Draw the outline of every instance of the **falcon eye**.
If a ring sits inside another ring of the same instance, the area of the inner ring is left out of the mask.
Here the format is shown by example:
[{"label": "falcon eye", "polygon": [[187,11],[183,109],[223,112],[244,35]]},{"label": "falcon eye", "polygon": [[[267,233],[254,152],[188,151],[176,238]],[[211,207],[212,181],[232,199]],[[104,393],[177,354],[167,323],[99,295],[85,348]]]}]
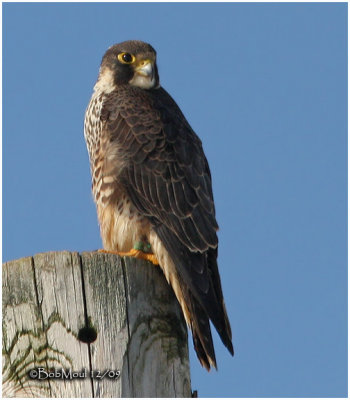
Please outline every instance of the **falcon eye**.
[{"label": "falcon eye", "polygon": [[135,57],[132,54],[124,52],[118,54],[118,60],[122,63],[126,64],[130,64],[134,62],[135,61]]}]

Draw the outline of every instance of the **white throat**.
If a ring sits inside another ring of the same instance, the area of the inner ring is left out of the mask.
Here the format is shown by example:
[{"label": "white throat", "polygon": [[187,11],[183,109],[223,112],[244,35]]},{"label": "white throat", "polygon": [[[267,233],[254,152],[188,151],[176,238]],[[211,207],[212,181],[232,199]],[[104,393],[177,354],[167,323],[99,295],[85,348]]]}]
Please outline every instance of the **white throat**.
[{"label": "white throat", "polygon": [[132,85],[143,89],[150,89],[154,87],[156,83],[155,78],[154,76],[150,77],[151,76],[144,76],[136,73],[132,79],[128,82]]}]

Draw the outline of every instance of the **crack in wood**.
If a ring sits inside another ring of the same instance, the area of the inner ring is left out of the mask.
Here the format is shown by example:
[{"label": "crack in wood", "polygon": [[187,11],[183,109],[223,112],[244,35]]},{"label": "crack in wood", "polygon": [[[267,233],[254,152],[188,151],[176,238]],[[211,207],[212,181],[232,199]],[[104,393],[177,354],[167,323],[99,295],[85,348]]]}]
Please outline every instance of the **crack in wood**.
[{"label": "crack in wood", "polygon": [[[35,293],[38,308],[41,321],[42,325],[42,328],[44,332],[45,341],[45,345],[46,349],[47,349],[49,345],[48,341],[47,332],[44,331],[45,330],[45,326],[44,319],[42,311],[42,302],[40,302],[39,298],[39,294],[37,281],[34,258],[32,256],[31,259],[31,264],[33,273],[33,277]],[[51,383],[48,380],[48,389],[51,396],[52,394]],[[45,361],[46,367],[48,370],[48,363],[46,358]]]},{"label": "crack in wood", "polygon": [[[179,305],[163,274],[150,263],[140,260],[96,253],[51,252],[3,264],[3,397],[187,397],[191,396],[186,328]],[[85,368],[100,370],[102,374],[105,370],[120,371],[120,379],[91,379],[66,381],[52,380],[41,381],[28,379],[29,370],[42,365],[47,371],[51,368],[71,368],[74,372]],[[98,330],[97,340],[87,345],[79,340],[79,333],[82,327],[92,327]]]},{"label": "crack in wood", "polygon": [[[126,278],[125,263],[123,258],[121,258],[121,267],[122,271],[124,288],[125,292],[125,302],[126,320],[128,336],[128,342],[129,344],[131,339],[130,328],[129,318],[128,301],[128,290]],[[129,351],[127,351],[126,354],[127,369],[128,373],[129,381],[131,376],[130,366],[129,355]],[[132,392],[132,397],[135,397],[133,393]]]},{"label": "crack in wood", "polygon": [[[84,275],[82,259],[80,253],[79,255],[79,262],[81,274],[82,292],[84,310],[85,322],[85,326],[89,328],[89,323],[90,323],[88,314],[86,298],[85,286]],[[90,343],[86,343],[88,347],[88,348],[89,370],[92,371],[92,365],[91,348]],[[93,397],[95,397],[94,392],[94,383],[92,377],[90,377],[92,396]]]}]

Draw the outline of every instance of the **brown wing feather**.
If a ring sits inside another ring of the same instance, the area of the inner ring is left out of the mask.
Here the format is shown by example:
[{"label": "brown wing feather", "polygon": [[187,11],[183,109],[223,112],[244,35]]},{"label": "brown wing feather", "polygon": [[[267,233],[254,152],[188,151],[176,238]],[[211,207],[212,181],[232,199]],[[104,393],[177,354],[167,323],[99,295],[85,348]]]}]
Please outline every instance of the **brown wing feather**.
[{"label": "brown wing feather", "polygon": [[[133,103],[123,100],[126,93],[114,92],[109,96],[103,107],[103,114],[107,121],[107,128],[110,133],[111,141],[122,147],[122,155],[129,161],[123,173],[124,181],[127,186],[132,181],[131,191],[139,200],[139,205],[143,213],[151,215],[162,221],[166,221],[171,229],[183,243],[193,251],[205,251],[210,247],[216,248],[217,244],[216,231],[218,227],[215,219],[213,198],[211,190],[211,179],[200,140],[191,129],[178,108],[164,90],[158,88],[156,96],[135,88],[128,88],[126,92],[135,91],[133,98]],[[143,189],[148,181],[148,189]],[[129,127],[127,133],[125,127]]]},{"label": "brown wing feather", "polygon": [[148,218],[157,234],[172,258],[183,283],[188,288],[189,294],[184,293],[192,312],[202,314],[193,318],[193,335],[197,353],[206,353],[207,359],[200,357],[203,363],[207,364],[209,358],[215,366],[215,357],[208,321],[208,317],[212,320],[224,343],[232,354],[231,330],[225,309],[216,259],[217,255],[217,225],[211,183],[210,171],[202,147],[201,141],[193,131],[178,107],[164,89],[146,91],[128,86],[109,94],[103,106],[102,115],[106,123],[105,127],[110,138],[110,145],[118,151],[124,167],[119,173],[118,179],[125,187],[134,205],[140,213]]}]

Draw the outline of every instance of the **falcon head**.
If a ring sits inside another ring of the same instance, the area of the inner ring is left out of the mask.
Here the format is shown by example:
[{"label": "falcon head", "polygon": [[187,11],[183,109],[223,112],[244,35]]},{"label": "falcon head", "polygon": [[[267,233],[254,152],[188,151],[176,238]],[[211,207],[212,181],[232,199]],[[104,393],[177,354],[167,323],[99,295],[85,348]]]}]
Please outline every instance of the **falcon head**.
[{"label": "falcon head", "polygon": [[103,57],[98,80],[96,86],[104,91],[110,92],[120,85],[129,84],[144,89],[151,89],[159,87],[159,79],[156,61],[156,52],[151,45],[141,41],[126,41],[115,45],[109,48]]}]

